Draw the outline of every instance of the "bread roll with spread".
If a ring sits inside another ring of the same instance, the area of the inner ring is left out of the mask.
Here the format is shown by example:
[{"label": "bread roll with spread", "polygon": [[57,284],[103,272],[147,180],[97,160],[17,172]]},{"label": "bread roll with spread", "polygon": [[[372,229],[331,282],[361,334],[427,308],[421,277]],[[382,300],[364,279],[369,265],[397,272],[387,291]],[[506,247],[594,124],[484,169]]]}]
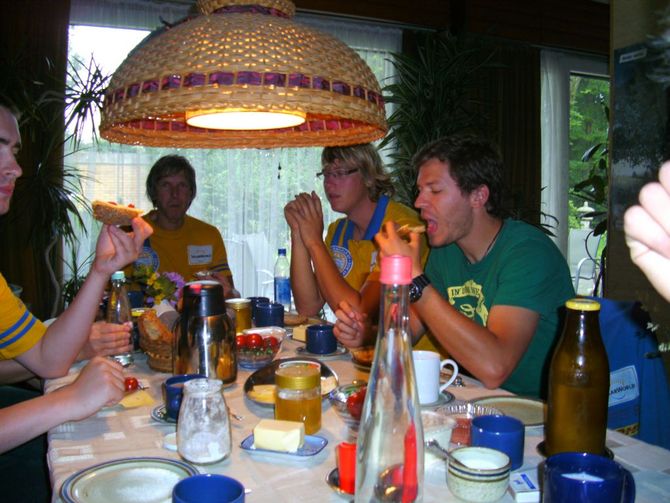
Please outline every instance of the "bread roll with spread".
[{"label": "bread roll with spread", "polygon": [[96,200],[92,202],[93,217],[106,224],[113,225],[119,225],[123,226],[131,224],[132,219],[141,215],[143,211],[132,206],[119,205],[115,203]]}]

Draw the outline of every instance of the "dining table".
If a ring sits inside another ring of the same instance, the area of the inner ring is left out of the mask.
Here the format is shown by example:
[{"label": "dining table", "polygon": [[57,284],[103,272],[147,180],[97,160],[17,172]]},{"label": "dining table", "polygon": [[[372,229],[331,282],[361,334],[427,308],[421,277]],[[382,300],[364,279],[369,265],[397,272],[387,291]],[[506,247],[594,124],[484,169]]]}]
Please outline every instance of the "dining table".
[{"label": "dining table", "polygon": [[[195,465],[201,473],[223,474],[239,480],[247,491],[246,502],[304,502],[347,501],[354,497],[340,495],[327,484],[327,477],[336,466],[336,446],[342,441],[352,441],[352,433],[327,399],[322,401],[322,423],[318,435],[328,440],[326,447],[316,455],[305,457],[247,451],[241,448],[241,442],[251,434],[255,425],[263,418],[274,418],[273,407],[255,402],[245,395],[244,383],[254,371],[239,369],[236,382],[224,389],[225,401],[231,413],[232,452],[225,460],[213,464]],[[88,418],[59,425],[48,432],[48,462],[54,501],[61,501],[61,486],[71,476],[98,464],[116,460],[140,457],[154,457],[180,460],[179,452],[165,447],[165,436],[176,431],[176,425],[157,418],[155,412],[163,403],[162,384],[171,375],[151,370],[143,353],[136,352],[133,364],[125,369],[126,375],[137,377],[155,403],[129,408],[120,405],[104,408]],[[607,445],[616,461],[632,472],[636,485],[638,503],[666,501],[670,498],[670,451],[611,430],[607,431]],[[425,470],[422,501],[457,501],[448,488],[446,480],[446,462],[430,463]],[[537,474],[545,458],[538,452],[538,444],[544,440],[542,424],[526,427],[523,465],[516,472]],[[348,352],[340,351],[338,356],[320,358],[336,374],[340,384],[350,383],[355,379],[368,380],[369,369],[355,364]],[[462,385],[447,388],[455,402],[467,402],[490,396],[513,395],[501,389],[487,389],[474,379],[462,376]],[[304,343],[286,337],[276,358],[283,358],[304,355]],[[79,362],[74,365],[67,376],[45,381],[46,393],[72,381],[85,363]],[[500,501],[511,502],[516,500],[509,490]]]}]

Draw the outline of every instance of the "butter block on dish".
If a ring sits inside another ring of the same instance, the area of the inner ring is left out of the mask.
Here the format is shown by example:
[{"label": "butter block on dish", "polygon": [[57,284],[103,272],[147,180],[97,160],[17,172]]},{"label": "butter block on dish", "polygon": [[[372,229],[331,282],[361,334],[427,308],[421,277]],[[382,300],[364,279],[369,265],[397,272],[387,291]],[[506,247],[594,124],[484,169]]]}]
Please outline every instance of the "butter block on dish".
[{"label": "butter block on dish", "polygon": [[256,426],[253,431],[254,435],[254,444],[255,448],[285,452],[296,452],[304,443],[304,424],[301,422],[266,419],[262,419]]}]

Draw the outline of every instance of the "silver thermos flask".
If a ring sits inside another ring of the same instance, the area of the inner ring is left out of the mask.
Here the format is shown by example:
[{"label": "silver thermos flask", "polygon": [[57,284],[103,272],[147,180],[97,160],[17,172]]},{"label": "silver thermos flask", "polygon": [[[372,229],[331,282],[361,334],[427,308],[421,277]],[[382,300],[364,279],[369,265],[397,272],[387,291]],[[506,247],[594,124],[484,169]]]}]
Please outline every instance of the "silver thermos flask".
[{"label": "silver thermos flask", "polygon": [[184,285],[182,313],[175,326],[173,374],[200,374],[210,378],[220,379],[224,385],[234,383],[237,376],[237,362],[235,344],[235,328],[226,312],[222,285],[214,281],[196,281]]}]

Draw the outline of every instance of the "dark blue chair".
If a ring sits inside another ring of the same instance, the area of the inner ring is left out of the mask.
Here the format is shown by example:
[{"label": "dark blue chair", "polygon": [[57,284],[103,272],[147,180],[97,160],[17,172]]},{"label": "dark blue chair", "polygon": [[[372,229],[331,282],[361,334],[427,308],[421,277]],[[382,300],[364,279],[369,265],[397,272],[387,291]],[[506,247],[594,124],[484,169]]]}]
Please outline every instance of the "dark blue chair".
[{"label": "dark blue chair", "polygon": [[670,449],[670,391],[656,337],[649,329],[649,316],[641,307],[640,302],[618,301],[602,298],[593,298],[601,303],[600,322],[601,332],[608,356],[610,368],[610,391],[608,417],[608,428],[618,430],[647,442]]}]

